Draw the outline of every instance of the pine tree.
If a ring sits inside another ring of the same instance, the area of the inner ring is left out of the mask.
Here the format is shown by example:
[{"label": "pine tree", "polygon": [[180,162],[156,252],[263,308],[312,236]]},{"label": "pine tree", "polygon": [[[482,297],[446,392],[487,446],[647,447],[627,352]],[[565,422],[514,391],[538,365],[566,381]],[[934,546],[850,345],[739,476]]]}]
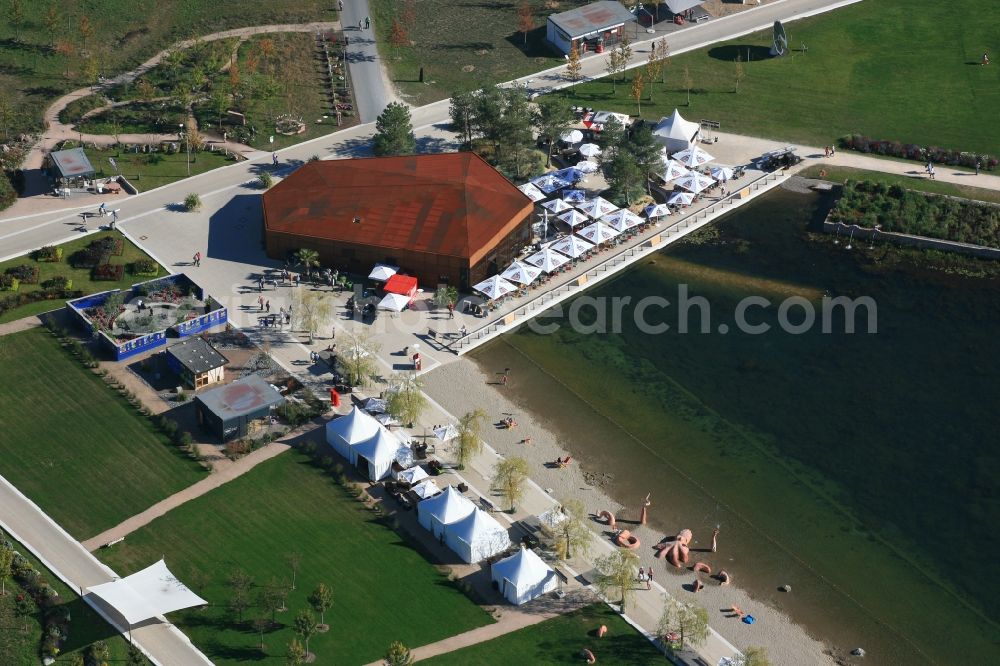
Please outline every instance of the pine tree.
[{"label": "pine tree", "polygon": [[374,140],[374,153],[378,156],[387,156],[411,154],[415,151],[416,141],[413,131],[409,107],[396,101],[388,105],[378,117],[376,121],[376,134]]}]

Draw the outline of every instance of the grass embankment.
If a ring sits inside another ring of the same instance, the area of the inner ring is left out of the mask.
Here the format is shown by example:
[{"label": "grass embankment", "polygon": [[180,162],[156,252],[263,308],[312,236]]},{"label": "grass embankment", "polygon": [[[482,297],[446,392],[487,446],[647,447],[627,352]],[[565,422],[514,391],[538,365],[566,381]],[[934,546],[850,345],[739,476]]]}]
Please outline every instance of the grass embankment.
[{"label": "grass embankment", "polygon": [[[337,20],[336,3],[318,3],[311,0],[285,0],[279,3],[240,3],[236,12],[232,4],[200,0],[163,0],[138,6],[125,0],[93,0],[85,3],[22,2],[24,21],[19,25],[12,24],[5,7],[5,20],[0,23],[0,86],[15,112],[10,129],[11,134],[39,129],[44,108],[62,93],[94,83],[98,74],[110,77],[132,69],[156,53],[181,40],[237,27]],[[46,19],[52,7],[52,24]]]},{"label": "grass embankment", "polygon": [[[92,279],[92,268],[74,268],[68,260],[74,253],[103,238],[112,236],[121,238],[120,234],[111,230],[85,236],[57,246],[63,250],[63,259],[57,262],[36,261],[31,254],[0,262],[0,273],[17,266],[27,265],[38,268],[39,274],[37,284],[21,283],[16,294],[9,292],[0,292],[0,300],[20,294],[44,291],[42,284],[58,275],[73,281],[72,289],[88,294],[107,290],[128,288],[134,283],[166,275],[167,271],[157,264],[157,276],[136,276],[129,272],[128,266],[139,259],[151,259],[148,255],[123,237],[123,253],[119,256],[112,256],[109,262],[126,266],[125,273],[120,281],[96,281]],[[0,323],[6,322],[38,314],[62,307],[63,300],[40,300],[0,311]]]},{"label": "grass embankment", "polygon": [[199,465],[183,457],[147,418],[140,416],[128,402],[108,388],[101,379],[61,349],[58,341],[43,328],[0,337],[0,360],[4,381],[0,383],[0,432],[0,474],[36,503],[72,535],[80,539],[91,537],[203,478]]},{"label": "grass embankment", "polygon": [[[784,58],[768,58],[772,32],[768,30],[673,57],[667,67],[666,86],[658,82],[645,88],[641,116],[654,121],[678,108],[684,116],[694,121],[705,118],[720,121],[724,131],[820,146],[829,145],[845,134],[859,132],[872,137],[962,150],[993,153],[1000,144],[1000,124],[986,121],[985,110],[1000,107],[1000,67],[978,65],[981,54],[1000,42],[1000,4],[961,0],[945,3],[882,0],[855,4],[823,15],[786,24],[793,52]],[[636,114],[636,105],[630,95],[630,84],[618,85],[615,95],[607,78],[555,93],[577,104]],[[690,101],[688,105],[684,70],[690,77]],[[744,73],[735,92],[738,66]],[[630,70],[626,75],[629,81],[636,70]]]},{"label": "grass embankment", "polygon": [[908,190],[945,195],[993,203],[1000,203],[1000,191],[978,187],[962,185],[920,177],[821,164],[809,166],[797,175],[807,178],[817,178],[833,182],[843,183],[849,180],[861,181],[862,180],[889,185],[898,185]]},{"label": "grass embankment", "polygon": [[[523,35],[518,32],[517,1],[511,0],[485,3],[474,0],[421,0],[413,3],[416,8],[410,22],[405,15],[406,3],[395,0],[373,0],[370,4],[374,29],[380,51],[389,69],[389,76],[407,103],[418,106],[449,97],[454,92],[474,89],[490,84],[506,81],[559,65],[564,59],[545,40],[545,18],[552,10],[545,9],[545,3],[533,1],[536,28],[528,33],[526,45]],[[394,47],[390,35],[394,16],[406,27],[408,46]],[[424,68],[425,82],[419,82],[420,68]]]},{"label": "grass embankment", "polygon": [[[297,450],[289,451],[200,498],[183,505],[130,535],[126,541],[100,556],[121,575],[132,573],[164,555],[172,570],[212,604],[207,609],[178,612],[170,616],[214,662],[222,664],[267,658],[282,658],[294,634],[292,624],[300,610],[310,607],[306,599],[320,582],[333,589],[333,604],[324,617],[332,631],[311,637],[310,650],[324,663],[362,664],[378,660],[393,639],[412,646],[433,642],[491,622],[491,618],[460,592],[422,556],[376,519],[376,515],[335,483]],[[287,594],[287,612],[276,614],[276,625],[264,632],[265,655],[259,649],[260,637],[250,624],[252,619],[268,615],[257,603],[258,594],[270,585],[287,588],[293,575],[285,556],[294,552],[301,554],[295,589]],[[232,594],[225,581],[237,567],[249,573],[256,582],[242,623],[228,606]]]},{"label": "grass embankment", "polygon": [[[514,663],[528,663],[541,666],[581,663],[580,650],[585,647],[592,651],[600,663],[607,663],[638,666],[664,661],[664,656],[642,635],[604,604],[595,604],[491,640],[426,660],[427,665],[440,666],[462,666],[469,664],[504,666]],[[602,624],[608,626],[607,636],[596,639],[596,631]]]},{"label": "grass embankment", "polygon": [[849,181],[843,188],[842,195],[831,212],[830,221],[860,225],[867,228],[879,227],[885,231],[916,235],[1000,248],[1000,206],[962,201],[946,197],[932,196],[907,190],[901,186],[865,181]]},{"label": "grass embankment", "polygon": [[[114,148],[100,149],[86,148],[85,152],[98,173],[98,177],[105,177],[115,175],[115,171],[107,160],[112,157],[118,165],[118,173],[123,176],[141,192],[173,183],[188,178],[188,158],[181,140],[179,153],[133,153]],[[217,151],[190,152],[190,176],[196,176],[211,170],[235,163],[235,158],[228,156],[221,148]]]}]

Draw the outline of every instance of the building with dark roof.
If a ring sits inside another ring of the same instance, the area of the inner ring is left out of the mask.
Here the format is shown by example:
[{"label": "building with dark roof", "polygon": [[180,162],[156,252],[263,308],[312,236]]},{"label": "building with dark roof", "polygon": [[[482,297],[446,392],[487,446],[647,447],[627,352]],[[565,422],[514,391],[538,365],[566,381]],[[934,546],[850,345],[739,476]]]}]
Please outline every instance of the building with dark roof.
[{"label": "building with dark roof", "polygon": [[627,23],[636,21],[635,16],[619,2],[610,0],[603,0],[548,16],[546,39],[564,54],[568,54],[575,44],[580,55],[589,50],[593,51],[621,40]]},{"label": "building with dark roof", "polygon": [[96,171],[82,148],[50,152],[47,161],[50,177],[68,183],[87,178],[94,175]]},{"label": "building with dark roof", "polygon": [[224,442],[236,438],[252,435],[269,421],[272,409],[284,402],[284,397],[267,382],[258,375],[253,374],[226,385],[217,387],[195,396],[194,401],[198,423],[201,427],[210,432]]},{"label": "building with dark roof", "polygon": [[394,265],[429,287],[444,282],[464,289],[505,267],[530,240],[531,200],[490,165],[472,152],[308,162],[263,195],[264,230],[267,255],[281,260],[302,247],[318,251],[323,265],[366,275],[375,263]]},{"label": "building with dark roof", "polygon": [[187,386],[196,390],[210,384],[222,381],[224,375],[223,368],[229,361],[210,344],[201,338],[193,337],[172,345],[166,349],[167,365],[179,375]]}]

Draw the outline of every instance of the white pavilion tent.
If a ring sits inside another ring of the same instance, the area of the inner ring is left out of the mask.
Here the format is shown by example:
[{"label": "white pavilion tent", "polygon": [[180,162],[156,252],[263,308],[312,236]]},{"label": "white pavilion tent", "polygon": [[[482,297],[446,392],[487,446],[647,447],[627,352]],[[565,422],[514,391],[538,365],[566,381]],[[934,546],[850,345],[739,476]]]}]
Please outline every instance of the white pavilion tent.
[{"label": "white pavilion tent", "polygon": [[672,159],[663,159],[664,170],[661,176],[664,181],[667,182],[684,176],[689,174],[689,170],[683,165]]},{"label": "white pavilion tent", "polygon": [[437,496],[442,492],[433,479],[429,479],[422,482],[412,488],[412,492],[416,494],[421,500],[428,499]]},{"label": "white pavilion tent", "polygon": [[422,501],[417,505],[418,521],[424,528],[430,531],[437,538],[444,534],[446,526],[468,516],[475,508],[474,504],[458,492],[453,486],[449,486],[445,491],[435,497]]},{"label": "white pavilion tent", "polygon": [[561,199],[552,199],[541,204],[542,207],[550,211],[551,213],[558,214],[571,209],[573,207]]},{"label": "white pavilion tent", "polygon": [[676,108],[671,116],[662,118],[653,130],[653,137],[671,153],[687,149],[697,138],[700,132],[700,126],[696,123],[685,120],[679,113]]},{"label": "white pavilion tent", "polygon": [[467,563],[476,563],[503,551],[510,547],[511,543],[507,531],[491,516],[477,507],[468,516],[445,526],[445,540],[447,545]]},{"label": "white pavilion tent", "polygon": [[[395,436],[384,427],[380,427],[374,436],[355,445],[350,448],[351,462],[363,469],[367,466],[367,476],[372,481],[378,481],[389,475],[401,443]],[[362,462],[366,463],[363,467]]]},{"label": "white pavilion tent", "polygon": [[131,626],[174,611],[209,604],[189,589],[169,571],[163,558],[152,565],[127,577],[87,588],[86,592],[95,596],[114,609]]},{"label": "white pavilion tent", "polygon": [[630,228],[644,224],[644,219],[627,209],[620,209],[601,218],[600,221],[610,226],[620,233]]},{"label": "white pavilion tent", "polygon": [[519,552],[492,565],[491,578],[497,583],[499,591],[511,604],[520,605],[546,593],[558,589],[558,577],[554,570],[533,551],[522,547]]},{"label": "white pavilion tent", "polygon": [[343,457],[352,462],[351,447],[374,436],[380,428],[379,423],[371,416],[355,406],[348,414],[329,421],[326,427],[326,441]]}]

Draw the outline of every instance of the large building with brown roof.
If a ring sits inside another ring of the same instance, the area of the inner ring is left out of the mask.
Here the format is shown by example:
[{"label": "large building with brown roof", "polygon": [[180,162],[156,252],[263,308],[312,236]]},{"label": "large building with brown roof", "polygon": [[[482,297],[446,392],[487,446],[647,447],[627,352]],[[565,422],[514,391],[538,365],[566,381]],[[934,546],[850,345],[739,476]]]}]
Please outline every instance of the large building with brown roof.
[{"label": "large building with brown roof", "polygon": [[267,255],[281,260],[302,247],[318,251],[323,265],[366,275],[375,263],[388,263],[415,277],[430,289],[443,281],[463,289],[505,268],[530,239],[531,200],[491,166],[471,152],[308,162],[263,195],[264,230]]}]

